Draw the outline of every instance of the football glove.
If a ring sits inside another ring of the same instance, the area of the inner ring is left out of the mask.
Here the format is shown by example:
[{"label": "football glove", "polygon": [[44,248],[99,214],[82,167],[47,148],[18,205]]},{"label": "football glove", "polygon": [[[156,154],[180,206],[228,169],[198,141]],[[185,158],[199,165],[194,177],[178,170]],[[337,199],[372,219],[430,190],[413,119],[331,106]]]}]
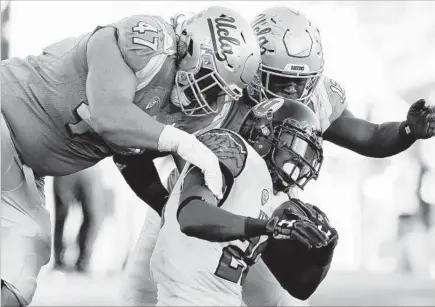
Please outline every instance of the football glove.
[{"label": "football glove", "polygon": [[302,211],[304,212],[309,220],[316,225],[316,227],[324,233],[328,239],[328,243],[338,237],[338,234],[335,228],[331,225],[329,220],[326,214],[316,206],[302,201],[300,199],[293,198],[289,199]]},{"label": "football glove", "polygon": [[169,125],[166,125],[159,136],[158,147],[158,151],[168,151],[176,153],[183,159],[200,168],[204,175],[205,183],[214,195],[220,200],[223,196],[223,180],[218,158],[211,150],[202,143],[193,135]]},{"label": "football glove", "polygon": [[274,216],[270,218],[266,226],[266,234],[273,237],[275,239],[290,239],[298,241],[310,248],[313,247],[319,248],[323,246],[327,243],[327,236],[313,223],[310,220],[303,216],[291,211],[291,209],[285,208],[281,216]]},{"label": "football glove", "polygon": [[435,136],[435,106],[430,105],[426,103],[425,99],[421,99],[416,102],[412,104],[408,112],[407,117],[407,123],[409,127],[409,132],[417,139],[427,139],[431,137]]}]

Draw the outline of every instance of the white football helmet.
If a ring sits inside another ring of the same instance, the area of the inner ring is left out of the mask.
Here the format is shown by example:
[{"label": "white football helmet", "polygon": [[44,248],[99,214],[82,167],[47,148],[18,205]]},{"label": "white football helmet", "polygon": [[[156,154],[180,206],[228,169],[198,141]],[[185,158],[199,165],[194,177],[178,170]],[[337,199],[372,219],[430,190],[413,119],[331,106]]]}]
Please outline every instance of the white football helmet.
[{"label": "white football helmet", "polygon": [[[248,96],[258,103],[264,99],[275,97],[290,98],[301,102],[307,103],[315,88],[324,69],[323,53],[319,30],[313,26],[305,16],[298,12],[285,7],[274,7],[265,10],[255,17],[251,24],[260,46],[262,62],[259,72],[254,81],[248,88]],[[292,96],[287,96],[278,89],[287,87],[292,82],[301,89],[297,92],[293,91]]]},{"label": "white football helmet", "polygon": [[175,80],[175,84],[171,94],[171,101],[182,109],[184,113],[190,116],[202,116],[219,112],[217,101],[218,95],[227,94],[232,100],[237,100],[242,96],[242,92],[257,74],[261,59],[259,46],[256,37],[248,23],[236,12],[225,7],[213,6],[200,13],[180,22],[180,15],[172,19],[177,35],[178,68]]}]

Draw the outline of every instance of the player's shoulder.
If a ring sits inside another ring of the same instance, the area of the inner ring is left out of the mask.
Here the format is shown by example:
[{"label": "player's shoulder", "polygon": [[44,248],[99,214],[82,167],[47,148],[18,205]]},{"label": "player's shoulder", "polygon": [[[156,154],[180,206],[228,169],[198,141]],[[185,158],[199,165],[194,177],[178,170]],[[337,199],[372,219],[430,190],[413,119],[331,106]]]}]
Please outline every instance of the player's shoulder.
[{"label": "player's shoulder", "polygon": [[119,49],[123,57],[126,62],[134,72],[139,72],[145,67],[152,58],[167,55],[174,55],[176,51],[176,38],[175,33],[171,25],[162,18],[158,16],[144,15],[132,15],[110,25],[116,28]]},{"label": "player's shoulder", "polygon": [[322,94],[323,98],[327,98],[328,102],[330,102],[332,105],[343,104],[346,102],[346,93],[343,87],[336,81],[326,76],[322,76],[319,81],[319,83],[317,89]]},{"label": "player's shoulder", "polygon": [[316,105],[317,113],[319,114],[322,125],[322,130],[326,130],[332,122],[334,122],[343,112],[347,108],[348,104],[346,97],[346,93],[343,87],[336,81],[326,76],[321,76],[318,84],[311,100]]},{"label": "player's shoulder", "polygon": [[197,138],[212,151],[215,153],[221,163],[230,171],[235,179],[243,170],[245,166],[248,155],[248,149],[245,142],[240,135],[232,131],[220,128],[210,130],[199,135]]}]

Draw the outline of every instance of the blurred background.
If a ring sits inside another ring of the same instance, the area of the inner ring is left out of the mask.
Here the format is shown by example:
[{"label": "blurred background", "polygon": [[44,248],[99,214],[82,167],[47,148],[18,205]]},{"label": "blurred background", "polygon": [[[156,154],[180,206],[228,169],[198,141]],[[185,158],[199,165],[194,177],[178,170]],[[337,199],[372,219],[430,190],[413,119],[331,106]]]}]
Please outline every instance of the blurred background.
[{"label": "blurred background", "polygon": [[[325,75],[334,79],[345,89],[350,109],[356,116],[378,123],[403,120],[410,104],[420,97],[435,102],[435,1],[373,1],[368,2],[340,1],[277,2],[269,1],[244,2],[234,1],[218,2],[106,1],[1,1],[1,58],[24,57],[30,54],[39,54],[45,46],[62,39],[92,31],[96,26],[113,22],[131,14],[146,14],[159,15],[167,19],[178,12],[197,12],[210,5],[223,5],[238,10],[249,20],[262,9],[276,5],[284,5],[303,11],[321,31],[326,63]],[[435,140],[415,143],[410,150],[389,159],[375,159],[365,158],[325,142],[325,161],[319,180],[306,188],[301,198],[311,201],[325,210],[340,233],[340,237],[331,272],[310,300],[311,305],[358,305],[435,306]],[[50,178],[46,181],[47,205],[51,213],[54,243],[52,261],[41,271],[38,289],[32,306],[87,305],[115,305],[123,267],[140,231],[147,208],[130,190],[110,160],[104,160],[95,167],[77,175],[65,178]]]}]

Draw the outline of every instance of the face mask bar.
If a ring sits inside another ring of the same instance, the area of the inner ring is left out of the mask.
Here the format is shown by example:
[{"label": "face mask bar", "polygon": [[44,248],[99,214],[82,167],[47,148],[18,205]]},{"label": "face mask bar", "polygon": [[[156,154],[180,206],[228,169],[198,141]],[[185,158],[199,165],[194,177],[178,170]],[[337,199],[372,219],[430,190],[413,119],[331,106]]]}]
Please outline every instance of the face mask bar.
[{"label": "face mask bar", "polygon": [[[273,92],[269,89],[270,77],[272,75],[291,79],[292,78],[305,78],[309,79],[305,82],[305,87],[303,92],[300,98],[296,100],[306,104],[313,93],[315,88],[318,83],[323,72],[323,69],[313,73],[308,74],[304,73],[284,73],[273,68],[262,64],[261,63],[259,71],[257,75],[251,83],[248,88],[248,94],[251,99],[257,103],[261,102],[265,99],[274,98],[285,98]],[[266,74],[265,78],[263,84],[263,74]]]},{"label": "face mask bar", "polygon": [[[308,182],[312,179],[317,179],[323,162],[323,151],[314,139],[314,137],[307,137],[306,132],[301,129],[294,127],[290,127],[280,127],[274,140],[274,147],[270,158],[272,166],[278,177],[288,185],[288,188],[294,184],[303,189]],[[278,165],[275,158],[276,155],[279,150],[287,150],[295,159],[290,162],[294,165],[291,170],[284,171],[283,167]],[[281,147],[279,141],[283,132],[293,136],[291,143]],[[297,142],[301,141],[305,142],[307,145],[303,155],[295,150],[298,146]],[[310,146],[314,154],[312,161],[308,161],[305,155]],[[294,179],[296,172],[299,172],[296,179]]]},{"label": "face mask bar", "polygon": [[[182,71],[178,71],[176,75],[176,87],[179,97],[184,97],[183,100],[187,100],[187,104],[180,103],[180,107],[185,114],[189,116],[196,117],[204,116],[217,113],[219,108],[215,101],[208,102],[204,95],[208,91],[217,86],[233,100],[237,100],[241,98],[242,94],[242,90],[236,86],[231,86],[221,77],[216,68],[213,56],[210,52],[207,51],[202,54],[201,68],[192,72]],[[193,101],[185,95],[185,90],[190,89],[193,95],[194,99]],[[209,71],[204,75],[198,78],[197,76],[200,71]],[[208,84],[203,88],[201,88],[200,83]],[[215,104],[214,108],[210,105]]]}]

